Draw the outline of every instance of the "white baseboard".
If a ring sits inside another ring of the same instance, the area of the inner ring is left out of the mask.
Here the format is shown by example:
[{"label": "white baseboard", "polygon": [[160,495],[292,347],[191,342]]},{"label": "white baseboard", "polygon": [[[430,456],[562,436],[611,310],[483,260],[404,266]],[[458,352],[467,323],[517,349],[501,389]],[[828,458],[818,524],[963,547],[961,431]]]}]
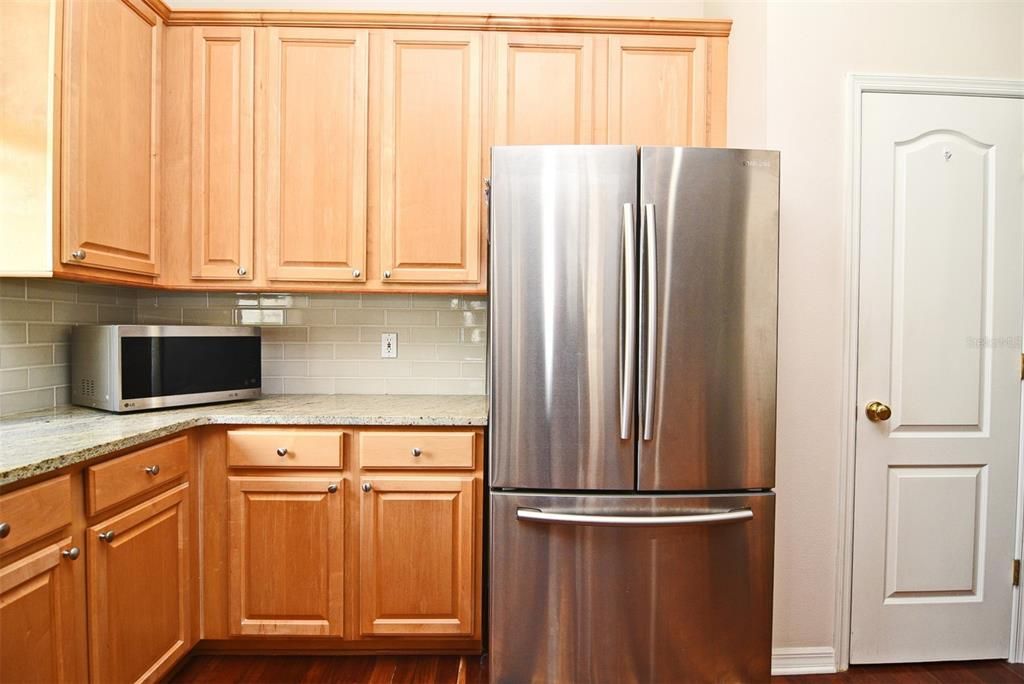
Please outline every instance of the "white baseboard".
[{"label": "white baseboard", "polygon": [[820,647],[776,648],[772,651],[771,673],[775,675],[825,674],[837,672],[834,647]]}]

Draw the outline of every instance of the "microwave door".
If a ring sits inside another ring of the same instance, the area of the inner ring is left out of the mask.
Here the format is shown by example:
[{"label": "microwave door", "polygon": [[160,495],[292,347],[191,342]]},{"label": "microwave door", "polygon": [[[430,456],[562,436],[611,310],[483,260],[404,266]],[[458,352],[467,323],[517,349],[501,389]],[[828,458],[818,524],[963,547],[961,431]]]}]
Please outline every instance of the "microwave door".
[{"label": "microwave door", "polygon": [[774,484],[779,159],[778,152],[694,148],[646,147],[640,151],[640,333],[638,489],[642,491],[703,491],[771,488]]},{"label": "microwave door", "polygon": [[498,146],[492,152],[490,248],[490,468],[491,486],[532,489],[632,490],[635,485],[635,449],[633,421],[635,338],[631,316],[635,318],[635,290],[635,207],[637,180],[637,151],[633,146]]}]

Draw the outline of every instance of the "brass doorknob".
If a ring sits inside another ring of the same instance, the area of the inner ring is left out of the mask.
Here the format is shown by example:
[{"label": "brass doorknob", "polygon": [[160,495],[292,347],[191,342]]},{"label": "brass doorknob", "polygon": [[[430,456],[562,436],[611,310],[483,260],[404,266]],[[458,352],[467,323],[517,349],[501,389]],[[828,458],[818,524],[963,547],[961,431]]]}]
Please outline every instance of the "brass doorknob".
[{"label": "brass doorknob", "polygon": [[865,412],[869,420],[873,422],[879,422],[886,421],[891,417],[892,412],[890,407],[880,402],[875,401],[868,404],[865,409]]}]

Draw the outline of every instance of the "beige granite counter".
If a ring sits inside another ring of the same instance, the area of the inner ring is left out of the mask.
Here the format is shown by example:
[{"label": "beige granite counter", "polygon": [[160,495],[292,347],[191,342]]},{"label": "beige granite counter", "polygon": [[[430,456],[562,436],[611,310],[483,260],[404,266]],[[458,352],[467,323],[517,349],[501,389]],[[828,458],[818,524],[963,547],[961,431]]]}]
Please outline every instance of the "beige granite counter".
[{"label": "beige granite counter", "polygon": [[214,424],[371,426],[380,425],[411,426],[482,426],[487,424],[487,398],[483,396],[421,395],[268,395],[258,400],[125,414],[115,414],[88,408],[69,406],[0,418],[0,486],[39,475],[198,426]]}]

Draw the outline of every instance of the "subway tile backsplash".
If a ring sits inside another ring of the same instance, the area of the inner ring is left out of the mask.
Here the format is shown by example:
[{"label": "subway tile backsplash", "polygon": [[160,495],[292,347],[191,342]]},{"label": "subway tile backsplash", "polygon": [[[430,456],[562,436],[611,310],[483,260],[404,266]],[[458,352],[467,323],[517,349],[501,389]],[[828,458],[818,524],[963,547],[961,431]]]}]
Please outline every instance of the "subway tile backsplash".
[{"label": "subway tile backsplash", "polygon": [[[68,341],[72,325],[83,323],[197,324],[204,325],[260,325],[263,329],[263,387],[264,393],[485,394],[485,354],[487,338],[487,301],[485,297],[428,295],[170,293],[108,286],[83,285],[57,280],[0,279],[0,415],[67,403],[69,396]],[[381,336],[385,332],[398,334],[398,358],[381,359]]]}]

